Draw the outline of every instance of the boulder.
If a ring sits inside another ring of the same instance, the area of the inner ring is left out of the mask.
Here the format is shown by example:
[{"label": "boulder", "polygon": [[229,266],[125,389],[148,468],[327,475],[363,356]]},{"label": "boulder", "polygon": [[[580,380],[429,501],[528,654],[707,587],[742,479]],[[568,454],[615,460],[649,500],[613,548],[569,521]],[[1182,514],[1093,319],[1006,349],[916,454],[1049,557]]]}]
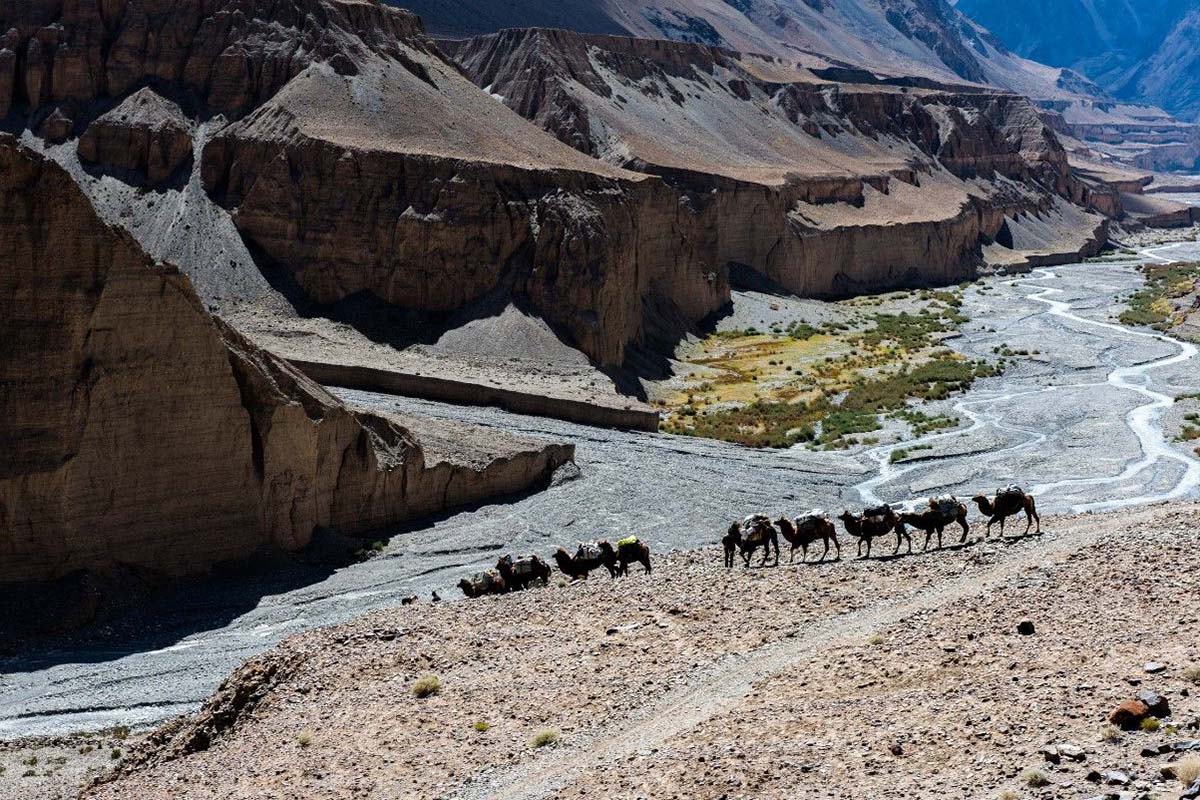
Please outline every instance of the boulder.
[{"label": "boulder", "polygon": [[1135,730],[1139,728],[1142,722],[1150,713],[1149,707],[1139,699],[1128,699],[1116,707],[1109,715],[1109,722],[1125,730]]},{"label": "boulder", "polygon": [[1155,717],[1162,718],[1170,716],[1171,712],[1167,698],[1155,692],[1148,689],[1141,689],[1135,694],[1135,698],[1146,705],[1149,710],[1149,714]]}]

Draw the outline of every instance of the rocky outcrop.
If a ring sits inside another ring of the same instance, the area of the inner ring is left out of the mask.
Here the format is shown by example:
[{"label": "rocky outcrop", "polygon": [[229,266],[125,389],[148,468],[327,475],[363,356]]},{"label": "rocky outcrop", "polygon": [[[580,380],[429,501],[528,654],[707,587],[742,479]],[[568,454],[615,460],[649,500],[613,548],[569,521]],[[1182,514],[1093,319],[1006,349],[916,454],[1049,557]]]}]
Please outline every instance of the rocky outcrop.
[{"label": "rocky outcrop", "polygon": [[349,0],[251,0],[235,3],[224,0],[86,0],[64,3],[53,0],[32,0],[28,3],[6,3],[0,12],[0,90],[0,112],[18,106],[35,111],[51,105],[66,110],[73,119],[95,99],[122,96],[148,82],[163,82],[177,87],[210,112],[237,117],[269,98],[311,63],[324,60],[345,71],[354,71],[345,49],[345,36],[352,35],[359,48],[395,53],[396,41],[418,35],[422,29],[416,17],[374,3]]},{"label": "rocky outcrop", "polygon": [[[285,364],[259,350],[203,308],[187,280],[175,267],[150,261],[128,235],[103,223],[66,171],[5,137],[0,140],[0,239],[9,267],[0,294],[0,435],[9,448],[0,470],[0,582],[31,581],[124,564],[167,576],[188,573],[265,548],[291,550],[305,545],[318,525],[353,534],[442,508],[447,475],[433,483],[421,447],[408,430],[388,418],[354,412]],[[572,454],[563,446],[533,453],[529,481],[545,476]],[[490,494],[486,465],[455,501]]]},{"label": "rocky outcrop", "polygon": [[477,84],[566,143],[618,166],[661,176],[710,219],[720,262],[750,266],[803,295],[843,295],[906,284],[956,282],[968,276],[980,259],[981,247],[1000,237],[1006,215],[1049,213],[1058,197],[1087,204],[1090,190],[1071,174],[1065,151],[1029,100],[1003,92],[879,80],[869,73],[847,73],[848,83],[835,84],[803,70],[706,46],[526,29],[442,44]]},{"label": "rocky outcrop", "polygon": [[117,107],[92,122],[80,137],[77,147],[80,160],[111,170],[119,170],[136,175],[152,185],[163,183],[191,159],[193,146],[189,123],[177,105],[146,87],[129,97]]}]

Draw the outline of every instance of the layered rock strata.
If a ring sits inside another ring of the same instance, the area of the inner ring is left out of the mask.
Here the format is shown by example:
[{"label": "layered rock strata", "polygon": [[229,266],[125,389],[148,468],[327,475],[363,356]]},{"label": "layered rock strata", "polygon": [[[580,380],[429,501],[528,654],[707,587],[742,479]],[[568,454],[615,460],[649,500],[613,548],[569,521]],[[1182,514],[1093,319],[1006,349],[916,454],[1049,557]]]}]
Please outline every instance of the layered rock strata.
[{"label": "layered rock strata", "polygon": [[0,138],[0,241],[9,265],[0,293],[0,437],[10,448],[0,468],[0,582],[41,580],[80,570],[126,565],[168,575],[196,572],[218,561],[243,557],[263,548],[293,550],[305,545],[318,525],[356,533],[444,508],[446,504],[524,488],[572,457],[570,446],[535,449],[518,469],[505,462],[490,477],[487,463],[461,476],[438,464],[427,465],[417,440],[397,421],[351,410],[284,363],[257,348],[203,308],[187,280],[175,267],[150,261],[128,235],[102,222],[66,171],[9,138]]}]

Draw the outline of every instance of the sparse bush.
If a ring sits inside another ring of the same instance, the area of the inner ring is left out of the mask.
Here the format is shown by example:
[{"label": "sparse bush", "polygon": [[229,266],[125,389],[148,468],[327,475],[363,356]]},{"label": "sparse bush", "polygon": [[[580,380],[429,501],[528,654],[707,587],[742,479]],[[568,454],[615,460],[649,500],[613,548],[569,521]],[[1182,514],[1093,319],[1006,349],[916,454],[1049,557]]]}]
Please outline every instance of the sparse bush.
[{"label": "sparse bush", "polygon": [[1001,792],[998,796],[998,800],[1019,800],[1021,796],[1018,791],[1012,789],[1008,789]]},{"label": "sparse bush", "polygon": [[531,741],[531,745],[535,748],[542,748],[556,743],[559,739],[559,734],[557,730],[548,728],[542,730],[535,734]]},{"label": "sparse bush", "polygon": [[1050,781],[1048,777],[1045,773],[1037,769],[1031,768],[1022,773],[1022,781],[1028,786],[1032,788],[1040,788],[1048,785]]},{"label": "sparse bush", "polygon": [[1100,737],[1103,742],[1112,743],[1120,741],[1122,737],[1122,733],[1118,727],[1114,725],[1107,725],[1101,730]]},{"label": "sparse bush", "polygon": [[1140,729],[1144,732],[1150,733],[1157,732],[1161,726],[1159,719],[1152,717],[1148,717],[1143,719],[1140,725]]},{"label": "sparse bush", "polygon": [[110,753],[110,759],[117,760],[121,758],[122,752],[120,748],[113,748]]},{"label": "sparse bush", "polygon": [[880,633],[874,633],[868,638],[868,643],[874,646],[882,645],[887,639]]},{"label": "sparse bush", "polygon": [[32,755],[25,759],[21,762],[23,765],[32,767],[37,765],[39,760],[37,755]]},{"label": "sparse bush", "polygon": [[37,775],[36,770],[32,769],[27,769],[22,773],[22,777],[32,777]]},{"label": "sparse bush", "polygon": [[1200,685],[1200,664],[1194,664],[1187,667],[1183,672],[1184,679],[1194,684]]},{"label": "sparse bush", "polygon": [[1191,754],[1186,756],[1174,765],[1174,769],[1176,776],[1180,782],[1189,787],[1200,779],[1200,755],[1195,754]]},{"label": "sparse bush", "polygon": [[412,692],[415,697],[420,698],[426,698],[438,694],[441,690],[441,683],[437,675],[429,674],[420,677],[412,684]]},{"label": "sparse bush", "polygon": [[127,726],[118,726],[112,729],[111,734],[116,740],[124,741],[128,736],[130,732],[130,728]]},{"label": "sparse bush", "polygon": [[297,742],[300,747],[305,748],[309,747],[312,743],[313,739],[313,733],[307,730],[303,730],[297,736]]},{"label": "sparse bush", "polygon": [[480,733],[486,732],[490,729],[491,725],[489,722],[480,720],[474,723],[473,728],[476,731]]}]

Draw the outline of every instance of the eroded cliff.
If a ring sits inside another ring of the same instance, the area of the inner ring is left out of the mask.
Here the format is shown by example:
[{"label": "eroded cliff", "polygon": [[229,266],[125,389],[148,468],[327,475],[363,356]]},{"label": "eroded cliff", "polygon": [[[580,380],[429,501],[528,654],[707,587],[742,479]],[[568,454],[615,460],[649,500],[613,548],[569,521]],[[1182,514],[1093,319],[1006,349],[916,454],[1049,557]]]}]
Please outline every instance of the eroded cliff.
[{"label": "eroded cliff", "polygon": [[[564,142],[616,166],[656,174],[685,193],[710,220],[717,240],[718,262],[750,265],[796,292],[808,295],[837,295],[910,283],[958,281],[969,274],[1011,219],[1023,214],[1047,215],[1061,198],[1088,205],[1089,191],[1070,173],[1065,152],[1029,101],[1005,92],[966,87],[939,87],[928,82],[883,81],[861,70],[811,71],[776,61],[694,44],[650,41],[543,30],[522,30],[442,44],[478,85]],[[1104,241],[1102,218],[1084,216],[1084,230],[1063,233],[1065,252],[1092,252]]]},{"label": "eroded cliff", "polygon": [[569,446],[535,446],[474,467],[427,463],[418,440],[399,421],[351,410],[282,362],[260,350],[204,309],[187,279],[174,266],[152,262],[126,233],[102,222],[71,177],[58,166],[7,137],[0,137],[0,239],[8,264],[0,291],[0,439],[10,447],[0,470],[0,582],[41,580],[80,570],[126,565],[168,575],[197,572],[216,562],[248,556],[261,548],[293,550],[305,545],[318,525],[355,533],[532,484],[572,456]]}]

